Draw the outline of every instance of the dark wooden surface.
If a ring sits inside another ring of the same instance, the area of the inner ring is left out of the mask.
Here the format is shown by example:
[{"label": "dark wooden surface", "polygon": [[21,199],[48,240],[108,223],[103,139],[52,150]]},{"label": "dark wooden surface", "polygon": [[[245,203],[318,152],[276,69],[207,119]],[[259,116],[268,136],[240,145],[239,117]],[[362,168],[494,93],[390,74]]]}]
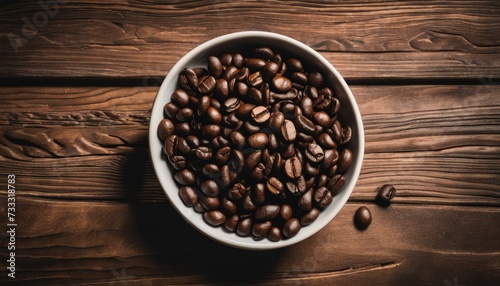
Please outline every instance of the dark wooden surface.
[{"label": "dark wooden surface", "polygon": [[[68,285],[191,285],[195,284],[336,285],[500,285],[500,3],[496,1],[353,1],[170,1],[83,1],[62,1],[45,11],[37,1],[3,1],[0,5],[0,143],[0,208],[1,284]],[[361,175],[348,204],[324,230],[296,246],[273,251],[251,252],[225,247],[199,234],[181,218],[169,204],[154,175],[148,153],[147,132],[151,106],[163,77],[177,60],[200,43],[222,34],[245,30],[261,30],[281,33],[306,43],[327,58],[348,81],[359,105],[366,132],[366,151]],[[16,174],[16,279],[7,278],[7,174]],[[399,190],[392,205],[384,209],[373,203],[377,188],[388,182]],[[353,224],[354,211],[363,204],[371,209],[374,219],[368,230],[358,231]],[[29,31],[28,22],[36,28]]]}]

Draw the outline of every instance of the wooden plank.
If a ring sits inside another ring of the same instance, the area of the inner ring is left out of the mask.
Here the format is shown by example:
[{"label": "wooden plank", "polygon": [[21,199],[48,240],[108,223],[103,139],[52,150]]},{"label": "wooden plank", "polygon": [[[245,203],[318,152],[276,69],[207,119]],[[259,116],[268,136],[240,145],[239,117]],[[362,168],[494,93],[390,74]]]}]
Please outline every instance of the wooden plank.
[{"label": "wooden plank", "polygon": [[[480,208],[392,204],[388,209],[369,204],[374,220],[366,231],[358,231],[353,224],[353,214],[360,204],[348,203],[334,220],[316,235],[294,246],[274,251],[251,252],[226,247],[207,238],[183,222],[182,218],[166,203],[115,203],[62,201],[31,199],[19,192],[17,203],[16,261],[18,265],[15,282],[36,285],[58,284],[117,285],[124,283],[131,285],[160,285],[171,284],[212,285],[216,283],[238,284],[289,285],[360,285],[400,284],[409,285],[443,285],[444,281],[458,279],[461,285],[496,285],[500,280],[497,262],[500,258],[499,229],[494,227],[500,220],[499,208]],[[0,283],[11,282],[7,276],[1,276]],[[0,243],[5,248],[7,240],[2,239]],[[1,225],[1,233],[5,233],[5,225]],[[5,205],[0,207],[5,214]]]},{"label": "wooden plank", "polygon": [[[4,169],[19,176],[19,185],[28,196],[54,199],[105,200],[128,201],[166,201],[154,175],[148,153],[147,136],[148,110],[155,95],[154,88],[144,90],[140,87],[118,88],[83,88],[49,87],[13,88],[3,88],[0,95],[4,104],[0,104],[0,161]],[[434,86],[418,85],[378,86],[352,86],[363,116],[366,138],[366,151],[362,171],[351,201],[372,201],[378,187],[386,183],[393,183],[398,189],[397,203],[415,203],[500,206],[500,106],[493,104],[500,88],[494,85],[478,85]],[[29,112],[25,110],[37,110],[40,112]]]},{"label": "wooden plank", "polygon": [[130,2],[116,1],[101,3],[95,1],[63,3],[46,11],[36,2],[3,4],[0,16],[1,77],[75,78],[79,77],[112,78],[142,78],[146,76],[163,76],[181,56],[197,45],[216,36],[243,30],[263,30],[281,33],[301,41],[322,53],[349,80],[412,79],[461,79],[494,80],[500,78],[500,40],[492,35],[499,35],[500,7],[497,1],[401,1],[355,3],[324,3],[320,1],[257,1],[221,2],[208,0],[183,3],[143,3],[138,1]]}]

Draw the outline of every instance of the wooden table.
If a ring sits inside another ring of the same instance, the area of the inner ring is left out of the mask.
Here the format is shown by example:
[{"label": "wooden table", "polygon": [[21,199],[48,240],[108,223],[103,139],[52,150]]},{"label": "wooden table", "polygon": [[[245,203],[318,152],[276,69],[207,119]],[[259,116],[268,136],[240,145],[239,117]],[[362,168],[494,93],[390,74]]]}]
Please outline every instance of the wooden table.
[{"label": "wooden table", "polygon": [[[500,285],[500,5],[498,1],[358,1],[354,3],[331,1],[167,1],[46,1],[3,1],[0,5],[0,110],[1,254],[1,284],[74,285],[262,284],[279,285]],[[259,30],[277,32],[295,38],[317,50],[337,68],[350,85],[361,110],[366,133],[366,152],[360,179],[347,205],[325,229],[298,245],[274,251],[251,252],[220,245],[189,227],[170,205],[153,172],[147,145],[148,120],[154,98],[164,76],[179,58],[200,43],[220,35],[241,30]],[[389,182],[398,189],[392,205],[384,209],[374,203],[377,188]],[[353,224],[354,211],[363,204],[370,208],[374,221],[366,231],[358,231]],[[9,174],[15,175],[15,221],[8,222],[8,186]],[[7,275],[11,252],[15,253],[15,280]],[[15,228],[15,251],[7,250]]]}]

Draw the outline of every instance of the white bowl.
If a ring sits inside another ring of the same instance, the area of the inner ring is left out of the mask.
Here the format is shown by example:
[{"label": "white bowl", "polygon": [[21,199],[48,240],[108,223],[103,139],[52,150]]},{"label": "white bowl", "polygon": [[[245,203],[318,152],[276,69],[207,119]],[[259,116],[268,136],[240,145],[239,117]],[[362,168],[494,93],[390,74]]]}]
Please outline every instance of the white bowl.
[{"label": "white bowl", "polygon": [[[149,129],[149,140],[150,154],[157,177],[162,187],[171,203],[187,222],[209,237],[224,244],[238,248],[254,250],[265,250],[279,248],[295,244],[311,236],[320,230],[332,220],[346,203],[356,184],[361,168],[364,152],[364,134],[361,116],[353,94],[340,74],[325,58],[308,46],[294,39],[275,33],[256,31],[247,31],[228,34],[210,40],[200,45],[189,52],[174,65],[164,80],[155,99],[151,115]],[[172,94],[177,88],[178,75],[183,68],[207,66],[207,58],[211,55],[219,55],[226,52],[234,52],[233,48],[242,48],[246,45],[268,46],[276,51],[284,51],[317,68],[329,82],[341,104],[339,118],[343,125],[349,125],[352,130],[352,139],[349,146],[354,156],[353,163],[345,175],[346,182],[339,192],[335,195],[332,203],[322,211],[318,218],[310,225],[302,228],[297,235],[291,238],[273,242],[267,239],[255,240],[251,237],[241,237],[234,233],[229,233],[221,227],[212,227],[204,221],[201,214],[194,211],[194,209],[185,205],[180,198],[177,186],[162,154],[163,143],[158,139],[157,130],[159,123],[164,117],[164,105],[169,102]]]}]

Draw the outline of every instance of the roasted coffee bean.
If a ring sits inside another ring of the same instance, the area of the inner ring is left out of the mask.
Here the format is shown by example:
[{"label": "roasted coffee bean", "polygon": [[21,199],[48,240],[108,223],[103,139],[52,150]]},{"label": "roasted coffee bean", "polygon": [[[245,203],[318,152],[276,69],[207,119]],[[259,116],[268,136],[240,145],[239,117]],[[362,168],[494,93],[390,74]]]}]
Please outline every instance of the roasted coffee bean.
[{"label": "roasted coffee bean", "polygon": [[327,149],[325,150],[324,151],[324,158],[322,162],[321,163],[321,167],[325,169],[326,169],[338,163],[339,157],[338,151],[335,149]]},{"label": "roasted coffee bean", "polygon": [[282,193],[284,189],[284,185],[283,184],[280,180],[275,177],[272,177],[267,180],[266,186],[269,192],[273,194],[274,195],[278,195]]},{"label": "roasted coffee bean", "polygon": [[188,68],[184,68],[180,73],[178,79],[179,82],[182,88],[185,90],[191,91],[195,89],[198,85],[198,78],[196,74],[192,69]]},{"label": "roasted coffee bean", "polygon": [[384,184],[380,189],[378,193],[378,196],[384,201],[389,202],[395,196],[396,192],[396,190],[393,185],[388,184]]},{"label": "roasted coffee bean", "polygon": [[278,216],[281,208],[280,205],[272,204],[267,204],[269,205],[264,205],[256,209],[254,214],[255,218],[262,220],[271,220]]},{"label": "roasted coffee bean", "polygon": [[285,203],[283,204],[282,204],[280,208],[279,217],[284,221],[286,221],[292,217],[293,213],[293,209],[291,205]]},{"label": "roasted coffee bean", "polygon": [[238,224],[236,231],[236,233],[240,236],[244,236],[242,237],[248,236],[251,234],[252,228],[252,218],[249,217],[249,218],[242,219]]},{"label": "roasted coffee bean", "polygon": [[222,167],[221,165],[220,177],[220,181],[217,182],[224,188],[232,184],[234,181],[237,175],[233,172],[230,170],[228,165],[223,165]]},{"label": "roasted coffee bean", "polygon": [[283,154],[283,158],[286,159],[290,158],[296,155],[296,152],[293,144],[288,144],[284,149]]},{"label": "roasted coffee bean", "polygon": [[327,185],[327,184],[330,179],[327,175],[323,174],[321,174],[317,177],[316,178],[316,185],[319,189],[319,187],[323,187]]},{"label": "roasted coffee bean", "polygon": [[336,143],[341,144],[342,144],[343,132],[343,130],[341,124],[339,120],[335,120],[333,124],[330,129],[331,134],[330,134]]},{"label": "roasted coffee bean", "polygon": [[335,115],[339,112],[340,108],[340,102],[337,97],[332,97],[331,101],[330,110],[330,114]]},{"label": "roasted coffee bean", "polygon": [[256,107],[256,105],[251,103],[240,102],[240,106],[236,112],[236,115],[239,119],[244,120],[248,119],[250,118],[252,109]]},{"label": "roasted coffee bean", "polygon": [[207,209],[203,207],[203,206],[200,201],[197,201],[193,206],[193,208],[196,212],[201,213],[205,213],[203,212],[207,211]]},{"label": "roasted coffee bean", "polygon": [[218,78],[221,76],[224,70],[221,62],[217,57],[211,56],[208,59],[208,70],[213,77]]},{"label": "roasted coffee bean", "polygon": [[168,102],[164,107],[164,111],[167,117],[168,118],[174,120],[176,115],[176,113],[181,109],[173,102]]},{"label": "roasted coffee bean", "polygon": [[355,214],[355,220],[356,226],[360,229],[365,229],[370,225],[372,221],[372,217],[371,213],[367,207],[363,206],[359,207],[361,208],[358,208]]},{"label": "roasted coffee bean", "polygon": [[223,165],[227,163],[229,159],[231,152],[231,148],[228,146],[227,146],[219,149],[216,153],[214,157],[214,159],[219,165]]},{"label": "roasted coffee bean", "polygon": [[272,80],[272,84],[275,89],[279,92],[286,92],[292,88],[292,82],[287,78],[283,76],[280,75],[276,75]]},{"label": "roasted coffee bean", "polygon": [[287,66],[294,72],[303,72],[304,70],[303,66],[301,62],[301,61],[295,58],[291,58],[286,61]]},{"label": "roasted coffee bean", "polygon": [[185,91],[181,89],[177,89],[172,95],[171,99],[173,103],[180,107],[187,107],[189,103],[190,99],[189,94]]},{"label": "roasted coffee bean", "polygon": [[321,87],[323,84],[323,78],[322,74],[316,71],[313,71],[308,74],[308,78],[309,84],[317,88]]},{"label": "roasted coffee bean", "polygon": [[231,97],[224,101],[223,105],[224,107],[224,111],[227,113],[231,113],[237,111],[240,106],[240,101],[239,99],[235,97]]},{"label": "roasted coffee bean", "polygon": [[282,93],[277,93],[271,92],[270,94],[272,101],[273,99],[275,103],[277,101],[288,100],[293,100],[297,98],[298,97],[298,93],[297,89],[293,88],[292,88],[287,91],[288,92]]},{"label": "roasted coffee bean", "polygon": [[347,126],[343,128],[342,137],[341,143],[339,144],[346,144],[350,142],[352,137],[352,131],[350,127],[348,126]]},{"label": "roasted coffee bean", "polygon": [[267,146],[270,151],[275,151],[280,147],[280,143],[277,137],[274,133],[269,133],[268,136],[268,144]]},{"label": "roasted coffee bean", "polygon": [[164,118],[161,121],[158,128],[158,135],[161,141],[163,142],[167,139],[166,138],[173,134],[175,130],[175,126],[173,122],[169,119]]},{"label": "roasted coffee bean", "polygon": [[266,133],[260,132],[251,135],[248,140],[249,145],[253,148],[258,149],[263,149],[268,143],[268,137]]},{"label": "roasted coffee bean", "polygon": [[229,95],[229,85],[227,80],[223,78],[220,78],[216,80],[216,84],[215,88],[216,94],[217,94],[222,98],[227,98]]},{"label": "roasted coffee bean", "polygon": [[211,141],[212,147],[215,149],[219,149],[223,147],[229,146],[230,144],[230,142],[221,135],[214,137]]},{"label": "roasted coffee bean", "polygon": [[243,199],[243,209],[248,212],[252,212],[255,211],[256,207],[251,198],[250,194],[248,192]]},{"label": "roasted coffee bean", "polygon": [[[258,72],[251,73],[248,77],[248,82],[251,86],[252,87],[256,88],[260,87],[264,81],[262,77],[261,72],[257,71]],[[256,89],[256,90],[260,92],[258,89]]]},{"label": "roasted coffee bean", "polygon": [[262,95],[262,104],[266,106],[270,104],[270,91],[269,84],[267,83],[263,83],[259,89]]},{"label": "roasted coffee bean", "polygon": [[174,174],[174,179],[180,184],[189,186],[194,184],[196,180],[195,174],[190,170],[186,168]]},{"label": "roasted coffee bean", "polygon": [[220,168],[217,165],[210,163],[209,164],[205,164],[202,169],[203,174],[211,178],[212,178],[216,177],[219,173],[220,172]]},{"label": "roasted coffee bean", "polygon": [[300,223],[302,226],[306,226],[311,224],[312,223],[316,220],[320,213],[320,210],[317,208],[312,208],[310,211],[303,215],[300,219]]},{"label": "roasted coffee bean", "polygon": [[300,230],[301,229],[301,225],[298,219],[293,217],[288,220],[287,220],[283,226],[282,231],[283,235],[288,238],[294,237]]},{"label": "roasted coffee bean", "polygon": [[233,215],[227,218],[224,224],[224,228],[228,231],[230,232],[234,232],[236,230],[239,220],[239,216],[236,214]]},{"label": "roasted coffee bean", "polygon": [[318,163],[319,162],[324,159],[324,152],[322,148],[318,145],[315,143],[311,143],[304,152],[306,157],[312,162]]},{"label": "roasted coffee bean", "polygon": [[257,222],[253,224],[252,230],[252,234],[255,240],[256,239],[261,239],[267,236],[267,235],[269,231],[272,226],[272,223],[269,221],[266,221],[262,222]]},{"label": "roasted coffee bean", "polygon": [[200,188],[203,193],[208,197],[214,197],[218,195],[219,193],[219,188],[217,184],[214,180],[210,179],[204,181],[200,184]]},{"label": "roasted coffee bean", "polygon": [[302,164],[297,157],[294,157],[287,159],[284,166],[286,175],[290,178],[292,179],[296,179],[302,175]]},{"label": "roasted coffee bean", "polygon": [[238,148],[242,148],[246,143],[246,138],[243,134],[238,131],[232,131],[229,135],[229,140],[234,147]]},{"label": "roasted coffee bean", "polygon": [[247,169],[252,170],[255,168],[260,161],[262,156],[262,152],[261,150],[257,150],[249,154],[245,162]]},{"label": "roasted coffee bean", "polygon": [[241,199],[245,196],[247,192],[246,188],[243,184],[239,183],[235,183],[230,189],[228,193],[228,196],[231,200],[236,201],[240,200]]},{"label": "roasted coffee bean", "polygon": [[209,122],[218,125],[216,124],[220,124],[222,120],[222,116],[220,112],[215,108],[213,107],[209,107],[206,112],[206,116]]},{"label": "roasted coffee bean", "polygon": [[210,106],[211,101],[209,96],[202,96],[198,102],[197,109],[197,114],[201,116],[203,116],[207,111]]},{"label": "roasted coffee bean", "polygon": [[213,91],[216,85],[216,79],[212,76],[203,76],[199,78],[197,89],[201,94],[207,94]]},{"label": "roasted coffee bean", "polygon": [[281,240],[281,232],[280,228],[276,226],[272,226],[269,231],[267,237],[270,241],[277,242]]},{"label": "roasted coffee bean", "polygon": [[227,67],[231,65],[232,63],[233,55],[230,53],[223,53],[219,58],[219,59],[223,66]]},{"label": "roasted coffee bean", "polygon": [[285,117],[283,113],[279,111],[275,111],[271,113],[270,117],[269,126],[271,129],[271,130],[275,132],[280,130],[284,123],[285,119]]},{"label": "roasted coffee bean", "polygon": [[241,82],[237,82],[235,88],[237,94],[241,97],[245,97],[247,94],[249,89],[247,85],[245,83]]},{"label": "roasted coffee bean", "polygon": [[281,133],[283,137],[285,140],[290,142],[295,140],[297,135],[296,129],[294,124],[292,121],[285,119],[283,124],[281,128]]},{"label": "roasted coffee bean", "polygon": [[331,97],[321,94],[313,101],[313,105],[316,110],[325,111],[323,110],[328,110],[331,104]]},{"label": "roasted coffee bean", "polygon": [[229,82],[231,80],[234,78],[235,78],[239,71],[237,67],[230,65],[232,66],[228,66],[224,71],[222,75],[222,78]]},{"label": "roasted coffee bean", "polygon": [[326,128],[330,127],[332,123],[331,120],[330,116],[324,111],[318,111],[313,114],[313,118],[314,122],[324,128]]},{"label": "roasted coffee bean", "polygon": [[255,184],[252,194],[252,200],[256,205],[260,205],[264,203],[266,199],[265,192],[265,184],[261,183],[256,183],[258,184]]},{"label": "roasted coffee bean", "polygon": [[183,122],[189,120],[193,115],[193,110],[189,108],[183,108],[179,110],[176,115],[176,119],[180,122]]},{"label": "roasted coffee bean", "polygon": [[226,217],[221,211],[215,210],[212,210],[205,212],[203,215],[204,220],[209,224],[213,226],[217,226],[221,225],[226,221]]},{"label": "roasted coffee bean", "polygon": [[265,173],[265,168],[264,164],[260,163],[258,163],[256,167],[252,170],[251,175],[252,178],[258,181],[263,180],[265,176],[264,171]]},{"label": "roasted coffee bean", "polygon": [[269,120],[270,116],[269,110],[264,106],[256,106],[256,107],[252,109],[251,114],[252,119],[257,123],[260,124],[265,122]]},{"label": "roasted coffee bean", "polygon": [[240,82],[247,81],[250,73],[249,69],[245,67],[241,67],[239,71],[235,78],[236,78],[236,80]]},{"label": "roasted coffee bean", "polygon": [[280,68],[280,67],[277,63],[270,61],[268,62],[266,62],[261,72],[262,76],[265,80],[268,80],[273,78],[277,75]]},{"label": "roasted coffee bean", "polygon": [[336,194],[340,188],[344,185],[345,181],[345,177],[344,176],[340,174],[336,174],[336,175],[332,177],[329,181],[326,186],[329,191],[330,191],[332,195]]},{"label": "roasted coffee bean", "polygon": [[309,161],[307,161],[304,167],[305,170],[307,174],[313,177],[317,176],[320,172],[320,165],[316,163],[312,163]]},{"label": "roasted coffee bean", "polygon": [[353,160],[353,156],[352,152],[348,149],[344,149],[341,153],[339,157],[339,167],[338,171],[341,173],[343,173],[347,171],[351,165]]},{"label": "roasted coffee bean", "polygon": [[181,186],[179,190],[179,194],[183,202],[188,206],[192,207],[197,202],[198,198],[198,197],[197,193],[195,189],[189,186]]},{"label": "roasted coffee bean", "polygon": [[236,128],[240,122],[238,118],[236,116],[234,112],[233,113],[225,114],[222,118],[221,126],[222,125],[225,127],[232,128]]},{"label": "roasted coffee bean", "polygon": [[300,131],[304,132],[306,134],[310,135],[314,134],[315,130],[315,126],[313,122],[306,117],[302,115],[298,115],[294,120],[295,127]]},{"label": "roasted coffee bean", "polygon": [[177,170],[181,170],[185,168],[187,164],[186,159],[184,156],[176,155],[172,155],[174,156],[169,156],[168,159],[173,168]]},{"label": "roasted coffee bean", "polygon": [[242,152],[238,150],[235,149],[231,151],[231,155],[230,159],[228,163],[229,168],[233,171],[238,174],[239,173],[242,171],[245,165],[245,158]]},{"label": "roasted coffee bean", "polygon": [[320,144],[323,148],[328,149],[336,149],[337,145],[336,144],[328,133],[322,133],[318,136],[317,143]]},{"label": "roasted coffee bean", "polygon": [[327,206],[332,202],[333,198],[333,197],[330,191],[325,187],[319,187],[314,193],[314,200],[317,206],[321,208],[325,208]]},{"label": "roasted coffee bean", "polygon": [[265,66],[266,62],[264,59],[258,58],[247,58],[245,62],[245,66],[249,68],[252,71],[256,71],[260,70]]},{"label": "roasted coffee bean", "polygon": [[272,49],[268,47],[259,47],[254,50],[254,55],[259,58],[265,59],[266,60],[270,60],[274,57],[274,53]]},{"label": "roasted coffee bean", "polygon": [[302,209],[306,211],[308,211],[312,208],[313,196],[313,189],[311,188],[302,194],[298,202],[298,206]]},{"label": "roasted coffee bean", "polygon": [[195,148],[195,153],[198,158],[205,161],[210,160],[212,157],[213,153],[211,148],[203,146],[202,146]]}]

